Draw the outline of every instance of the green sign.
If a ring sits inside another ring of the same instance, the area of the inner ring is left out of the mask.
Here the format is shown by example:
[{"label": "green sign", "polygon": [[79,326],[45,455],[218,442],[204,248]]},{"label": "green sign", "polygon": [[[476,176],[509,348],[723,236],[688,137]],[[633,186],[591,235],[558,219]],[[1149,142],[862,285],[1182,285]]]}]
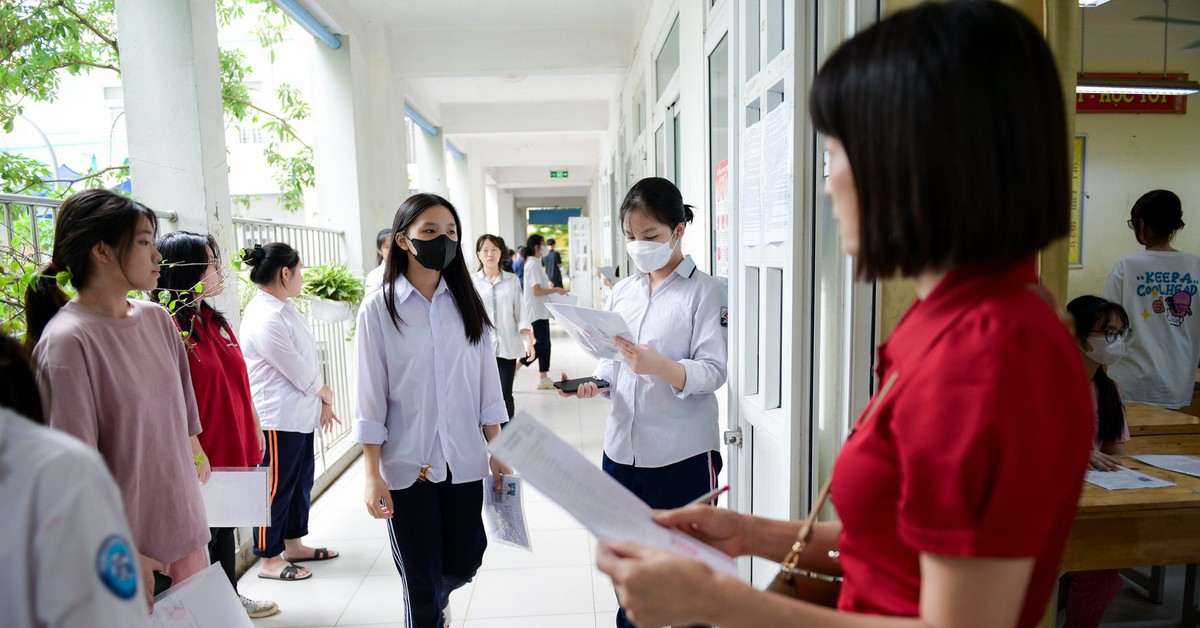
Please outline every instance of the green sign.
[{"label": "green sign", "polygon": [[569,174],[567,170],[551,170],[550,173],[550,178],[568,178]]}]

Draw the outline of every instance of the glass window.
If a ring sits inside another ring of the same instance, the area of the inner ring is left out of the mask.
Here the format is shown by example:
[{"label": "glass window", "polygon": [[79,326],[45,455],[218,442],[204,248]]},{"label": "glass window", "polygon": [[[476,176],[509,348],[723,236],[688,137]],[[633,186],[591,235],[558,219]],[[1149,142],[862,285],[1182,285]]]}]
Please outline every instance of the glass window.
[{"label": "glass window", "polygon": [[727,34],[714,49],[708,61],[709,117],[709,156],[710,224],[713,230],[711,258],[713,262],[712,274],[721,277],[728,277],[729,242],[728,211],[729,176],[728,172],[729,140],[729,106],[730,86],[728,44],[729,39]]},{"label": "glass window", "polygon": [[655,63],[656,69],[656,83],[657,97],[661,98],[667,85],[675,74],[680,62],[679,25],[679,20],[677,16],[660,51]]},{"label": "glass window", "polygon": [[673,151],[671,156],[673,161],[673,171],[674,177],[673,181],[677,186],[681,184],[681,160],[680,156],[681,152],[680,148],[681,136],[681,114],[675,113],[673,120]]},{"label": "glass window", "polygon": [[655,153],[656,163],[655,176],[662,177],[666,176],[666,126],[665,123],[658,127],[655,133]]}]

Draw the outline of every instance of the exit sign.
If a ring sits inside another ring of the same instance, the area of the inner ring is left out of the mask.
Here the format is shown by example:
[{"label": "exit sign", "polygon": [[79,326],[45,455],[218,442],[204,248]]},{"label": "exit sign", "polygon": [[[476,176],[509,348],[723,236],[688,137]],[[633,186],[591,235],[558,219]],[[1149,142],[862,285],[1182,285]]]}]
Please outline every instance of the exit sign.
[{"label": "exit sign", "polygon": [[550,178],[568,178],[569,174],[567,170],[550,170]]}]

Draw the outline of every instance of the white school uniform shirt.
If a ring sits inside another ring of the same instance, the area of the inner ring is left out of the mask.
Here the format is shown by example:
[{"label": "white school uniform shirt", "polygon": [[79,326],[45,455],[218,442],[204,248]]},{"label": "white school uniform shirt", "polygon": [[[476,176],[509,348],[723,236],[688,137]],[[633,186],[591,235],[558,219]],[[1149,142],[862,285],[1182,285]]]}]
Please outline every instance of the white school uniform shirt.
[{"label": "white school uniform shirt", "polygon": [[549,295],[536,296],[532,289],[534,285],[539,285],[545,288],[552,288],[553,285],[546,273],[540,258],[527,258],[524,268],[525,310],[526,321],[548,320],[551,316],[546,304],[551,300]]},{"label": "white school uniform shirt", "polygon": [[390,490],[406,489],[416,481],[422,466],[429,465],[427,480],[437,483],[446,480],[448,467],[454,484],[483,480],[489,472],[487,455],[481,427],[509,420],[501,389],[490,329],[486,327],[479,343],[470,343],[454,299],[443,278],[429,301],[402,276],[394,284],[396,309],[402,322],[394,324],[385,304],[391,291],[386,287],[367,296],[359,310],[354,344],[358,369],[357,403],[352,436],[357,443],[381,445],[380,471]]},{"label": "white school uniform shirt", "polygon": [[643,273],[634,274],[614,286],[605,308],[621,314],[638,344],[648,344],[668,358],[680,362],[687,372],[685,386],[681,391],[657,376],[638,376],[623,362],[602,360],[593,374],[612,384],[606,394],[614,405],[607,421],[604,452],[614,462],[645,468],[662,467],[708,451],[720,449],[716,392],[727,379],[727,290],[718,280],[699,270],[690,256],[686,256],[671,275],[650,295],[649,290],[650,275]]},{"label": "white school uniform shirt", "polygon": [[247,366],[253,401],[264,430],[304,433],[314,432],[319,425],[322,401],[317,395],[324,383],[315,339],[307,320],[297,309],[292,299],[282,301],[261,289],[243,312],[239,338]]},{"label": "white school uniform shirt", "polygon": [[99,453],[66,433],[39,426],[6,408],[0,408],[0,504],[0,525],[5,542],[0,545],[0,600],[5,626],[48,628],[91,628],[96,626],[149,627],[138,560],[120,494]]},{"label": "white school uniform shirt", "polygon": [[525,346],[520,332],[524,330],[532,330],[530,322],[525,316],[521,286],[515,274],[502,271],[495,282],[491,281],[482,270],[472,274],[473,283],[483,302],[488,315],[494,326],[492,340],[496,357],[506,359],[517,359],[526,356]]},{"label": "white school uniform shirt", "polygon": [[1108,368],[1108,375],[1120,385],[1126,401],[1134,401],[1175,409],[1191,404],[1197,366],[1200,359],[1200,317],[1197,312],[1197,293],[1200,288],[1200,257],[1180,251],[1147,251],[1119,258],[1109,274],[1104,291],[1104,297],[1123,306],[1129,315],[1132,334],[1128,339],[1125,356]]},{"label": "white school uniform shirt", "polygon": [[368,272],[365,278],[365,293],[369,293],[381,287],[384,279],[384,275],[386,268],[386,261],[375,268]]}]

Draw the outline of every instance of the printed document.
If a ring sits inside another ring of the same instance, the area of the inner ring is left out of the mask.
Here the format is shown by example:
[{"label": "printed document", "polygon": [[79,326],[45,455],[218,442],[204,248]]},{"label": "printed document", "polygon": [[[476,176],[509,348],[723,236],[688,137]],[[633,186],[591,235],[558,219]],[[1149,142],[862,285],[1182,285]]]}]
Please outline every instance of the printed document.
[{"label": "printed document", "polygon": [[601,540],[627,540],[677,553],[703,562],[716,570],[738,577],[735,560],[720,551],[678,531],[662,527],[653,522],[650,507],[526,412],[520,412],[488,446],[491,452],[519,470],[523,478],[562,507]]},{"label": "printed document", "polygon": [[270,525],[270,504],[268,490],[268,467],[236,468],[214,468],[209,481],[199,487],[204,501],[209,527],[249,527]]},{"label": "printed document", "polygon": [[623,361],[615,343],[615,338],[619,336],[631,342],[636,342],[620,314],[615,312],[558,303],[548,303],[547,307],[568,333],[583,349],[595,358]]},{"label": "printed document", "polygon": [[252,623],[220,564],[216,563],[178,584],[155,598],[154,611],[149,624],[155,628],[254,628]]},{"label": "printed document", "polygon": [[1147,464],[1170,471],[1193,476],[1200,477],[1200,458],[1195,456],[1175,455],[1135,455],[1133,458]]},{"label": "printed document", "polygon": [[1175,484],[1126,468],[1122,468],[1116,471],[1102,471],[1088,470],[1085,481],[1109,490],[1155,488],[1175,486]]},{"label": "printed document", "polygon": [[490,540],[498,543],[533,551],[525,514],[524,501],[525,488],[523,480],[519,475],[503,475],[502,491],[495,491],[494,476],[489,475],[484,481],[484,514]]}]

